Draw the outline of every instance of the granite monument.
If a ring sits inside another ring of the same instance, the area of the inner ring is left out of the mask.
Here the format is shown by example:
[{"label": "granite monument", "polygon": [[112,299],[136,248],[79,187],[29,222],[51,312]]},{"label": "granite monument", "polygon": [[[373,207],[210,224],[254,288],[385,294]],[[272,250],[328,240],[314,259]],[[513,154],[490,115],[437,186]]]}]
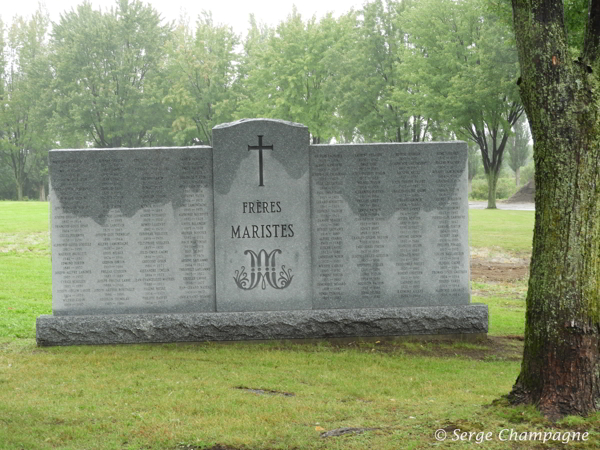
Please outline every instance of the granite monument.
[{"label": "granite monument", "polygon": [[472,335],[487,333],[487,305],[470,303],[467,192],[467,146],[462,142],[384,144],[310,145],[308,129],[300,124],[268,119],[249,119],[214,127],[212,147],[57,150],[49,151],[51,187],[53,314],[37,318],[38,345],[57,345],[220,340],[305,339],[445,334]]}]

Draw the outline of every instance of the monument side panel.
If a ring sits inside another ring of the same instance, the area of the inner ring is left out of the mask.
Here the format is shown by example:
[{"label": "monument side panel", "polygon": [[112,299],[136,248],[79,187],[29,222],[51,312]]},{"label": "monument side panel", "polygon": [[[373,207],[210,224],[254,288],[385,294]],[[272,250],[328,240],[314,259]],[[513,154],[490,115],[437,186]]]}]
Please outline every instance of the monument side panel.
[{"label": "monument side panel", "polygon": [[251,119],[221,125],[213,129],[213,139],[216,287],[217,311],[268,311],[312,309],[309,163],[309,134],[306,126],[277,120]]},{"label": "monument side panel", "polygon": [[51,183],[52,223],[53,312],[57,315],[74,315],[203,312],[215,311],[212,179],[212,156],[210,147],[151,149],[54,150],[49,153]]},{"label": "monument side panel", "polygon": [[374,308],[416,306],[443,306],[468,304],[470,300],[468,244],[467,151],[465,142],[442,143],[345,145],[311,145],[313,237],[313,283],[315,308]]}]

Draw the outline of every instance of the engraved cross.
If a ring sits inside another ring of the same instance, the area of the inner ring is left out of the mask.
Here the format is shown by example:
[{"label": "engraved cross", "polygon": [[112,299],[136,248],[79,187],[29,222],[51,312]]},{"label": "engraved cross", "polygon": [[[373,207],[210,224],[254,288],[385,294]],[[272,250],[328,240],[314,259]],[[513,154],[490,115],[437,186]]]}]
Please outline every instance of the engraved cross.
[{"label": "engraved cross", "polygon": [[248,151],[254,150],[258,150],[259,154],[259,186],[264,186],[263,177],[263,155],[262,150],[273,150],[273,145],[265,146],[262,141],[263,135],[258,135],[258,142],[259,140],[258,146],[254,146],[248,145]]}]

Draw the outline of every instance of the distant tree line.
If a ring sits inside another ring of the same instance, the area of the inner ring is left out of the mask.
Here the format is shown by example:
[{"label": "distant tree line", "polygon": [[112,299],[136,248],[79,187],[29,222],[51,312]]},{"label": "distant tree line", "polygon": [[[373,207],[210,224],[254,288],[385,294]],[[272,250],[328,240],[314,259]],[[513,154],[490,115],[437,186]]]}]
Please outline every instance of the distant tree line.
[{"label": "distant tree line", "polygon": [[[0,67],[0,197],[21,199],[26,195],[44,199],[47,186],[47,151],[52,148],[212,145],[212,126],[242,118],[264,117],[288,120],[307,124],[313,143],[342,142],[412,142],[459,139],[470,141],[482,162],[488,182],[488,207],[495,207],[495,191],[499,171],[508,148],[523,146],[522,107],[517,91],[518,63],[512,31],[501,8],[493,8],[484,0],[374,0],[340,17],[303,19],[295,9],[274,29],[259,23],[251,15],[248,33],[243,40],[228,26],[214,23],[209,12],[202,15],[193,23],[165,23],[151,6],[135,0],[118,0],[110,11],[95,10],[87,1],[62,15],[55,24],[41,8],[29,18],[16,18],[9,24],[2,24]],[[520,161],[516,156],[509,161],[518,169]]]}]

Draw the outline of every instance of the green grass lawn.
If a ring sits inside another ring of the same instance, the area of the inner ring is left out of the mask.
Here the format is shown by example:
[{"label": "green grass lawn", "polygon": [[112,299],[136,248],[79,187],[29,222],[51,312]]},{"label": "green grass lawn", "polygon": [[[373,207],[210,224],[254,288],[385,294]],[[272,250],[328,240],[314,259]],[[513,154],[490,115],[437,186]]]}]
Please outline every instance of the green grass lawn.
[{"label": "green grass lawn", "polygon": [[48,203],[38,202],[0,202],[0,339],[5,337],[20,338],[35,338],[35,319],[38,315],[51,313],[51,267],[48,210]]},{"label": "green grass lawn", "polygon": [[469,245],[472,247],[483,247],[500,250],[520,255],[525,254],[530,255],[532,247],[534,220],[535,211],[511,211],[498,209],[494,210],[482,209],[484,210],[469,210]]},{"label": "green grass lawn", "polygon": [[49,231],[49,203],[45,202],[26,202],[0,201],[0,233],[20,233],[40,233]]},{"label": "green grass lawn", "polygon": [[[219,344],[209,343],[37,348],[35,344],[35,316],[51,313],[51,271],[46,204],[34,202],[0,202],[0,449],[219,449],[223,450],[314,449],[422,449],[434,447],[518,448],[537,449],[564,448],[564,444],[532,442],[503,442],[497,437],[500,430],[529,431],[591,432],[590,440],[567,444],[574,448],[599,448],[600,416],[568,418],[557,424],[548,423],[531,407],[511,407],[500,396],[509,392],[519,372],[525,309],[526,280],[512,283],[473,283],[473,301],[487,302],[490,312],[490,338],[475,342],[400,341],[299,344],[284,342]],[[526,212],[471,210],[470,215],[471,245],[523,256],[530,249],[534,213]],[[494,440],[482,443],[453,441],[456,428],[468,433],[493,432]],[[359,429],[363,432],[323,438],[321,433],[347,427]],[[448,439],[442,443],[433,439],[436,429],[447,429]]]}]

